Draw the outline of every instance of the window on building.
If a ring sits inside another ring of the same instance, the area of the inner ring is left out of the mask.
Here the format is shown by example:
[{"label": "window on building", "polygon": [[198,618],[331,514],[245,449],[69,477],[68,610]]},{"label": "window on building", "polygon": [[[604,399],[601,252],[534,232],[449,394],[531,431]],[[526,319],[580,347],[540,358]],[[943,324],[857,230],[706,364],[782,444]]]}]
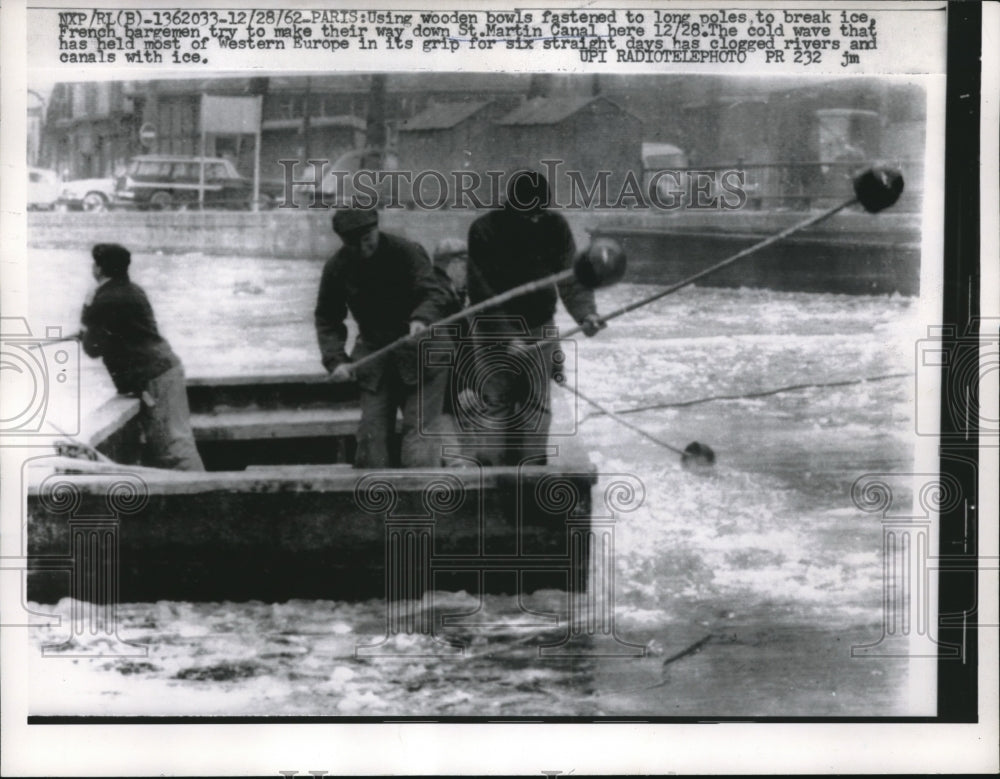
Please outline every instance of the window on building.
[{"label": "window on building", "polygon": [[282,96],[275,94],[269,94],[264,96],[263,113],[263,119],[267,120],[283,118],[282,113]]},{"label": "window on building", "polygon": [[69,118],[69,102],[64,91],[57,87],[53,94],[49,109],[49,115],[54,120]]},{"label": "window on building", "polygon": [[158,145],[160,153],[191,154],[200,143],[200,133],[198,121],[199,105],[199,96],[183,95],[171,97],[161,97],[159,101],[157,126],[158,132]]},{"label": "window on building", "polygon": [[275,119],[289,119],[301,116],[302,102],[301,96],[284,94],[286,95],[268,95],[266,99],[265,110],[267,115],[266,118]]},{"label": "window on building", "polygon": [[352,97],[343,95],[324,95],[322,98],[322,116],[336,116],[353,113],[353,101]]},{"label": "window on building", "polygon": [[389,121],[385,123],[386,131],[386,140],[385,142],[387,147],[392,148],[398,146],[399,137],[398,124],[396,121]]},{"label": "window on building", "polygon": [[85,112],[85,97],[84,92],[86,84],[72,84],[71,111],[71,117],[82,116]]},{"label": "window on building", "polygon": [[95,103],[94,112],[103,116],[109,114],[111,110],[112,91],[111,90],[112,85],[109,83],[95,84],[95,96],[94,94]]}]

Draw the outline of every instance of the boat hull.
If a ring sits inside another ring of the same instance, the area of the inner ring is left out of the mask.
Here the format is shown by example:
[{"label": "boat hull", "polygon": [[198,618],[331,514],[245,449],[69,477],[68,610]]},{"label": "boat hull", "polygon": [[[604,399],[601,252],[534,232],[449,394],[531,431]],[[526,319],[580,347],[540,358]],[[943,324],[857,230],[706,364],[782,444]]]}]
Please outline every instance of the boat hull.
[{"label": "boat hull", "polygon": [[48,603],[68,595],[84,600],[284,601],[296,598],[352,600],[389,597],[420,597],[427,589],[514,594],[548,588],[567,589],[585,573],[586,559],[572,549],[587,532],[593,473],[564,473],[546,467],[413,471],[347,471],[331,473],[329,468],[299,467],[277,472],[206,474],[187,478],[124,471],[94,475],[54,473],[28,494],[29,600]]},{"label": "boat hull", "polygon": [[[348,402],[320,404],[330,385],[316,380],[298,380],[254,385],[240,380],[229,385],[194,383],[189,389],[196,435],[207,464],[222,470],[194,473],[156,470],[116,463],[66,462],[66,458],[38,458],[30,464],[27,493],[28,599],[47,604],[66,596],[93,602],[328,599],[415,598],[430,590],[513,594],[551,588],[584,589],[590,546],[591,489],[597,478],[589,466],[573,469],[550,466],[484,467],[367,471],[341,461],[351,450],[353,426]],[[123,411],[117,424],[104,424],[98,444],[106,453],[135,451],[135,416]],[[289,451],[303,461],[293,465],[271,462]]]}]

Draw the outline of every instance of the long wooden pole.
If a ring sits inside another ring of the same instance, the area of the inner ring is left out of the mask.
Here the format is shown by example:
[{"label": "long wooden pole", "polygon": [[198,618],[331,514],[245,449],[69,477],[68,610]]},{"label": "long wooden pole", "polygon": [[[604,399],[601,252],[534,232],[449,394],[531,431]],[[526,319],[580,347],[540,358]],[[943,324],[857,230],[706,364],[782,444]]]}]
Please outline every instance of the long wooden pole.
[{"label": "long wooden pole", "polygon": [[620,415],[581,392],[578,388],[563,382],[556,382],[559,386],[575,395],[613,420],[651,441],[677,454],[684,455],[685,451],[651,434],[621,417]]},{"label": "long wooden pole", "polygon": [[[699,280],[784,239],[793,234],[826,220],[841,211],[859,202],[855,196],[817,215],[789,227],[782,231],[740,251],[733,255],[652,295],[621,307],[601,316],[602,320],[607,321],[623,315],[660,299],[694,283]],[[582,332],[582,327],[576,326],[561,334],[561,338],[567,338]]]},{"label": "long wooden pole", "polygon": [[[572,268],[555,274],[523,284],[475,304],[448,316],[434,323],[428,327],[437,327],[461,321],[469,316],[498,306],[517,297],[535,292],[573,277],[576,273]],[[420,336],[420,334],[407,334],[367,355],[355,362],[348,364],[352,371],[369,364],[382,357],[404,344]]]}]

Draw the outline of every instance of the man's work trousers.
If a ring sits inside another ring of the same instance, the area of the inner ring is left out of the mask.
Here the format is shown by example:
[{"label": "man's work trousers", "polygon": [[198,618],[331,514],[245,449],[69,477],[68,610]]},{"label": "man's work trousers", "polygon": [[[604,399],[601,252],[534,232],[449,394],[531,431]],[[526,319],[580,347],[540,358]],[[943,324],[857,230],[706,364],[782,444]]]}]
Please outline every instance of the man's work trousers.
[{"label": "man's work trousers", "polygon": [[402,438],[400,452],[400,463],[404,468],[425,467],[439,467],[442,463],[442,446],[449,442],[443,433],[442,409],[445,394],[448,390],[448,372],[444,370],[423,371],[424,382],[413,385],[402,383],[395,371],[385,371],[375,386],[360,383],[361,420],[358,431],[355,468],[389,468],[396,464],[392,455],[392,441],[396,426],[397,410],[402,409]]},{"label": "man's work trousers", "polygon": [[483,446],[479,459],[483,464],[506,465],[545,465],[547,458],[548,435],[551,424],[551,380],[554,370],[553,358],[558,348],[558,340],[541,337],[543,327],[531,330],[531,338],[505,344],[502,338],[491,344],[483,344],[479,356],[479,381],[472,388],[477,392],[482,408],[475,426],[481,433]]},{"label": "man's work trousers", "polygon": [[204,466],[196,447],[191,426],[184,373],[182,367],[176,366],[148,382],[141,396],[140,423],[143,441],[142,454],[142,464],[151,467],[192,471],[204,471]]}]

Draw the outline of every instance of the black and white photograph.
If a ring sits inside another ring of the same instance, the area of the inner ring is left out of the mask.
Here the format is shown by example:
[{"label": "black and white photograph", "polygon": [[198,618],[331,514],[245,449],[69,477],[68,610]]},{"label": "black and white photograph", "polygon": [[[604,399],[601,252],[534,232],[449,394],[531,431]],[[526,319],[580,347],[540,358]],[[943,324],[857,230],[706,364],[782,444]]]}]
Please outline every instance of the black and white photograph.
[{"label": "black and white photograph", "polygon": [[[17,137],[4,116],[5,201],[2,360],[4,686],[16,674],[17,724],[34,742],[140,726],[140,743],[231,724],[246,761],[218,764],[210,773],[383,772],[759,771],[922,770],[879,756],[877,743],[811,765],[808,744],[837,728],[942,723],[977,723],[994,739],[997,720],[976,708],[996,700],[996,494],[979,476],[996,457],[996,257],[979,265],[978,165],[956,168],[956,149],[979,139],[980,111],[962,113],[959,91],[969,89],[955,29],[997,23],[992,13],[959,20],[963,4],[796,4],[435,9],[302,5],[292,9],[178,6],[21,8],[20,64]],[[440,746],[466,725],[490,739],[524,723],[542,755],[548,727],[573,726],[565,741],[612,739],[612,723],[632,723],[670,740],[724,739],[703,722],[732,728],[732,755],[621,757],[620,762],[526,762],[526,755],[439,764],[416,745],[362,762],[321,750],[259,762],[264,742],[329,727],[330,740],[374,745],[417,726]],[[103,772],[205,772],[191,754],[133,762],[102,757]],[[747,721],[780,744],[786,728],[813,727],[789,756],[755,757]],[[962,764],[988,770],[994,757],[970,751]]]}]

